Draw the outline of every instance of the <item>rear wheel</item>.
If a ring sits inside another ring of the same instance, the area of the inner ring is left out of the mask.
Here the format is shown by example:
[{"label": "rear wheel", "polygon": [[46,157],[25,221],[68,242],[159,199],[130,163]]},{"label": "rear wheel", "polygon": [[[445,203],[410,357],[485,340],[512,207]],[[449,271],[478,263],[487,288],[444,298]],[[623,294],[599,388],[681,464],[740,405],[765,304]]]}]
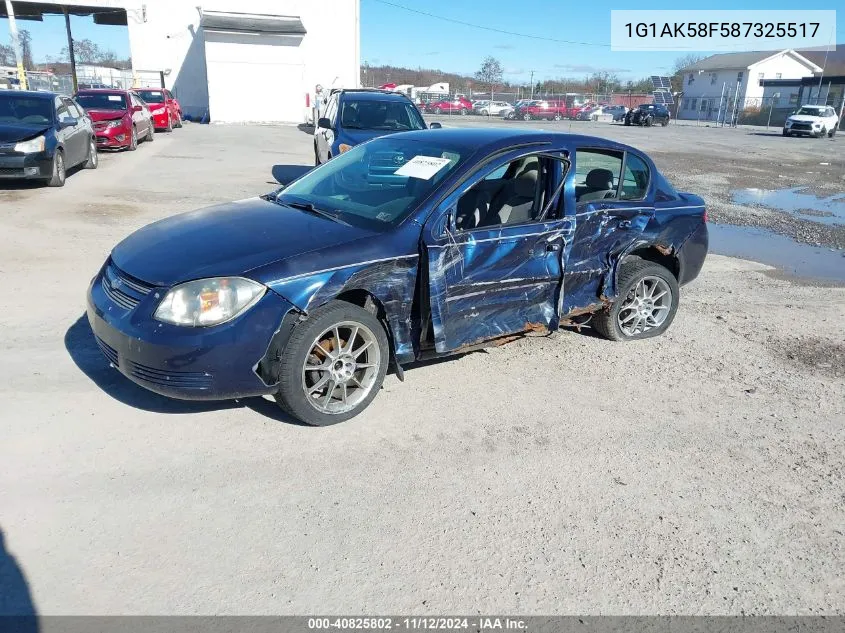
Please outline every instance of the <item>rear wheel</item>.
[{"label": "rear wheel", "polygon": [[365,409],[376,396],[386,374],[389,358],[389,344],[385,330],[374,314],[356,305],[341,301],[333,301],[318,310],[306,321],[294,329],[279,362],[279,390],[275,397],[281,407],[296,418],[310,425],[326,426],[350,419]]},{"label": "rear wheel", "polygon": [[815,136],[818,138],[823,138],[827,135],[827,131],[826,127],[822,127],[822,128],[818,134]]},{"label": "rear wheel", "polygon": [[66,171],[63,153],[61,149],[57,149],[54,153],[52,167],[52,174],[47,182],[47,186],[52,187],[64,187],[66,176]]},{"label": "rear wheel", "polygon": [[622,264],[617,284],[618,294],[615,302],[609,307],[594,316],[592,322],[594,328],[605,337],[614,341],[626,341],[652,337],[660,335],[670,326],[676,313],[680,296],[677,280],[671,271],[655,263],[639,259],[633,259]]},{"label": "rear wheel", "polygon": [[661,123],[662,126],[665,127],[669,124],[669,119],[667,118],[668,119],[664,119]]},{"label": "rear wheel", "polygon": [[98,165],[98,155],[96,143],[94,138],[92,137],[89,141],[88,155],[86,161],[83,165],[84,169],[97,169]]},{"label": "rear wheel", "polygon": [[652,125],[652,121],[651,117],[648,117],[644,120],[643,125],[647,127],[651,127]]},{"label": "rear wheel", "polygon": [[533,116],[530,113],[526,112],[523,116],[524,120],[528,121],[532,120]]},{"label": "rear wheel", "polygon": [[837,128],[834,128],[829,131],[828,136],[829,138],[833,138],[835,135],[837,130],[835,129]]},{"label": "rear wheel", "polygon": [[468,110],[465,108],[461,108],[460,111],[460,115],[462,115],[463,116],[468,114]]},{"label": "rear wheel", "polygon": [[439,106],[434,108],[434,113],[438,115],[442,113],[442,108],[440,108]]},{"label": "rear wheel", "polygon": [[553,118],[555,121],[559,121],[563,118],[562,117],[560,113],[555,113],[553,117]]},{"label": "rear wheel", "polygon": [[153,142],[155,139],[154,123],[150,120],[147,132],[145,139],[148,142]]},{"label": "rear wheel", "polygon": [[786,137],[790,136],[790,134],[785,128],[782,132],[782,134],[785,138]]}]

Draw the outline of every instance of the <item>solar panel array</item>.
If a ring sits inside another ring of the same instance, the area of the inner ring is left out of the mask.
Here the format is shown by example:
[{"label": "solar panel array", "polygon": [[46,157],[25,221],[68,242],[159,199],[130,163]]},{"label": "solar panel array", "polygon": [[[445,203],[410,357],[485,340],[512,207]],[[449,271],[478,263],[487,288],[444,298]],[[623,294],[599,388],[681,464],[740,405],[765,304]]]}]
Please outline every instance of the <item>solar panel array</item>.
[{"label": "solar panel array", "polygon": [[666,90],[654,90],[653,95],[654,103],[658,104],[669,105],[674,104],[674,100],[673,95],[670,91]]},{"label": "solar panel array", "polygon": [[650,76],[653,86],[655,90],[667,89],[671,89],[671,81],[670,77],[666,76]]}]

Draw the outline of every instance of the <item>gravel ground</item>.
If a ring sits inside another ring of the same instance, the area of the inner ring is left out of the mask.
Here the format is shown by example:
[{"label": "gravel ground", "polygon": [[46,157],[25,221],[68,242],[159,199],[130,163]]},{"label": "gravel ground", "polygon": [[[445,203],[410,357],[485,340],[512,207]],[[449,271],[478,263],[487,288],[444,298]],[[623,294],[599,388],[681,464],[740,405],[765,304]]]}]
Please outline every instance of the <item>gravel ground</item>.
[{"label": "gravel ground", "polygon": [[[845,288],[817,288],[771,277],[767,266],[711,255],[698,281],[685,288],[676,321],[665,337],[618,345],[572,329],[409,369],[404,384],[391,375],[370,409],[353,421],[321,430],[290,424],[268,400],[202,404],[173,402],[138,389],[105,364],[83,318],[85,287],[113,244],[128,232],[156,218],[205,204],[265,192],[271,163],[307,162],[311,138],[294,128],[189,126],[131,154],[105,156],[98,171],[72,174],[64,190],[22,188],[0,192],[0,283],[10,297],[0,318],[5,355],[0,370],[0,523],[7,551],[0,550],[0,613],[29,596],[41,614],[499,613],[546,614],[845,614],[845,344]],[[703,165],[717,165],[722,175],[737,135],[679,128],[621,131],[647,140],[668,132],[680,148],[695,146],[702,156],[689,164],[690,178],[715,178]],[[712,180],[709,198],[723,186]]]}]

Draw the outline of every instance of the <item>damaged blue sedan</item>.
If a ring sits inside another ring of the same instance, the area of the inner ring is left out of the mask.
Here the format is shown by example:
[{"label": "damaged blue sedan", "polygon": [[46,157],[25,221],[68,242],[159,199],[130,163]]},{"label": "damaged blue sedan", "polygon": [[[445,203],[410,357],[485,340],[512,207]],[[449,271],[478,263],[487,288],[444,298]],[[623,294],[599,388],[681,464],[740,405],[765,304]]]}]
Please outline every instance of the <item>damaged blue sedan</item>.
[{"label": "damaged blue sedan", "polygon": [[311,425],[327,425],[351,418],[371,404],[389,368],[403,380],[403,364],[501,343],[528,331],[552,331],[562,325],[587,323],[609,340],[630,341],[659,335],[669,327],[679,306],[679,287],[699,275],[708,249],[705,204],[699,196],[675,191],[645,154],[622,144],[589,136],[496,129],[445,129],[402,133],[363,143],[268,195],[174,216],[144,227],[116,245],[88,290],[88,317],[98,344],[109,361],[128,378],[151,391],[181,399],[228,399],[271,394],[288,413]]}]

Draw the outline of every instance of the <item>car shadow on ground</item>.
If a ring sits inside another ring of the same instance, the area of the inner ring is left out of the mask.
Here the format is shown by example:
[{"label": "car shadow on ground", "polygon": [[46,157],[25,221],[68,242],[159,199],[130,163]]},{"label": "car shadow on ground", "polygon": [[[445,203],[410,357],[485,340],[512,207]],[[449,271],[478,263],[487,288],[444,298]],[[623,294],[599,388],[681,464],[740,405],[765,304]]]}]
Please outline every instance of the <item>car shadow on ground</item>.
[{"label": "car shadow on ground", "polygon": [[275,403],[260,397],[245,398],[238,400],[210,401],[192,401],[172,399],[147,390],[135,384],[113,367],[104,356],[97,345],[87,318],[83,313],[68,329],[64,338],[65,347],[76,366],[104,392],[119,402],[141,410],[157,413],[172,414],[189,414],[242,408],[246,407],[259,414],[277,421],[298,426],[305,426],[301,422],[284,413]]},{"label": "car shadow on ground", "polygon": [[315,131],[314,125],[310,124],[301,123],[296,126],[298,130],[309,135],[313,135]]},{"label": "car shadow on ground", "polygon": [[272,167],[271,172],[273,177],[279,184],[286,185],[292,182],[315,168],[313,165],[276,164]]},{"label": "car shadow on ground", "polygon": [[0,528],[0,589],[0,620],[2,631],[10,633],[37,633],[39,629],[38,615],[26,577],[20,565],[12,554],[6,547],[3,530]]},{"label": "car shadow on ground", "polygon": [[[36,179],[14,179],[6,180],[0,180],[0,190],[29,190],[47,188],[46,180]],[[66,170],[66,179],[71,178],[79,172],[84,170],[81,164]]]}]

